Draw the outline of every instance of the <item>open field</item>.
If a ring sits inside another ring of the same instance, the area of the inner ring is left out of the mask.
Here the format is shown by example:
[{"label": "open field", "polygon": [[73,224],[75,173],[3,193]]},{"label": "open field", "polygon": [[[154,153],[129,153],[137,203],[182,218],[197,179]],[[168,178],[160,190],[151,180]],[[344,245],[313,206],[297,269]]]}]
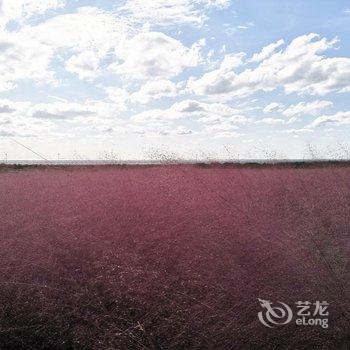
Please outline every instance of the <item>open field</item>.
[{"label": "open field", "polygon": [[[106,166],[41,168],[3,167],[0,177],[0,349],[287,349],[348,349],[350,336],[350,163],[321,163],[308,165],[249,166],[237,165]],[[258,298],[275,302],[280,301],[292,306],[298,301],[329,301],[329,329],[318,326],[298,326],[294,323],[269,328],[260,323],[257,315],[261,310]]]}]

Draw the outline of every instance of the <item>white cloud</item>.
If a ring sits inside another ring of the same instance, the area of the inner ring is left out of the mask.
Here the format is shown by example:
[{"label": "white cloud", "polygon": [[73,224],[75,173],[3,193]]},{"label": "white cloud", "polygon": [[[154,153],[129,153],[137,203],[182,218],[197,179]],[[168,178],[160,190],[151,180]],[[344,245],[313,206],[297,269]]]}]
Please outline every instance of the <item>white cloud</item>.
[{"label": "white cloud", "polygon": [[188,88],[198,95],[241,96],[249,95],[257,91],[272,91],[280,87],[284,89],[286,93],[292,93],[318,95],[324,95],[331,92],[345,92],[350,91],[350,58],[346,57],[335,57],[327,58],[319,54],[331,48],[336,44],[337,40],[329,41],[324,38],[320,39],[318,35],[314,34],[309,34],[294,39],[285,49],[273,54],[264,60],[254,69],[247,69],[238,74],[233,70],[223,73],[220,69],[207,73],[198,79],[190,79],[188,83]]},{"label": "white cloud", "polygon": [[279,103],[275,102],[272,103],[266,106],[263,110],[263,111],[265,114],[275,111],[280,111],[283,107],[283,105]]},{"label": "white cloud", "polygon": [[195,67],[200,61],[200,52],[201,46],[196,44],[189,48],[186,47],[179,41],[159,32],[142,32],[131,39],[126,41],[116,49],[116,55],[122,62],[117,62],[108,67],[115,73],[125,75],[138,79],[157,79],[161,78],[166,79],[176,76],[182,72],[187,67]]},{"label": "white cloud", "polygon": [[[148,134],[160,129],[164,131],[166,127],[170,134],[176,127],[180,126],[188,131],[188,127],[182,124],[189,120],[193,122],[197,122],[202,134],[208,133],[215,136],[220,133],[227,132],[233,132],[238,129],[240,125],[249,123],[250,119],[243,115],[238,114],[239,111],[222,103],[207,103],[194,100],[186,100],[174,103],[172,106],[166,109],[154,109],[145,111],[137,114],[131,117],[131,122],[141,126],[143,131]],[[191,129],[191,133],[195,132]]]},{"label": "white cloud", "polygon": [[250,61],[253,62],[260,62],[270,57],[271,57],[271,55],[275,53],[276,49],[280,47],[285,44],[284,40],[281,39],[275,43],[273,43],[263,48],[261,52],[259,53],[255,53],[251,59]]},{"label": "white cloud", "polygon": [[[29,79],[41,83],[58,84],[59,80],[55,75],[54,61],[63,63],[67,71],[77,75],[81,79],[93,79],[97,77],[107,68],[116,74],[126,76],[133,79],[156,80],[162,79],[166,80],[180,74],[185,68],[197,66],[202,60],[200,52],[206,43],[204,38],[187,48],[179,41],[159,32],[141,32],[130,23],[127,18],[121,16],[118,12],[105,11],[94,7],[80,7],[73,13],[57,15],[35,26],[26,25],[13,32],[3,31],[0,35],[0,69],[2,73],[0,80],[0,91],[8,90],[14,88],[20,79]],[[49,0],[45,5],[41,2],[27,1],[13,11],[22,17],[35,12],[40,13],[49,8],[56,8],[62,5],[63,1]],[[223,6],[225,2],[216,2],[205,0],[205,7]],[[104,59],[112,63],[103,67]],[[11,3],[6,1],[6,6]],[[166,8],[165,3],[161,5]]]},{"label": "white cloud", "polygon": [[289,129],[281,131],[281,133],[290,134],[298,135],[299,134],[304,134],[311,133],[312,131],[311,129],[307,128],[302,128],[298,129]]},{"label": "white cloud", "polygon": [[232,115],[237,113],[237,110],[225,104],[217,103],[207,103],[195,100],[190,100],[188,99],[183,101],[175,103],[172,107],[182,113],[186,113],[198,116],[214,115],[226,117],[232,116]]},{"label": "white cloud", "polygon": [[[237,54],[226,54],[223,59],[218,69],[211,72],[205,74],[202,78],[198,79],[192,77],[188,80],[187,87],[186,91],[192,91],[200,95],[223,94],[227,92],[230,85],[229,77],[232,75],[232,70],[242,65],[245,55],[244,53],[239,53]],[[202,85],[206,85],[205,87]]]},{"label": "white cloud", "polygon": [[95,123],[100,123],[118,121],[120,116],[122,115],[123,109],[120,105],[114,103],[110,103],[102,101],[93,101],[87,100],[81,103],[71,102],[61,102],[59,101],[51,103],[33,104],[31,108],[28,109],[28,115],[34,118],[53,120],[60,120],[78,122],[88,125],[90,122]]},{"label": "white cloud", "polygon": [[232,132],[233,130],[237,130],[238,128],[237,126],[229,122],[225,121],[223,121],[223,122],[210,125],[205,125],[204,127],[204,131],[209,132]]},{"label": "white cloud", "polygon": [[126,22],[117,18],[110,12],[99,9],[100,8],[86,6],[78,8],[75,12],[56,16],[35,26],[30,26],[23,28],[22,32],[35,38],[41,43],[52,46],[56,48],[72,48],[76,52],[81,52],[88,49],[91,50],[95,49],[103,51],[108,50],[126,37],[130,33],[131,29]]},{"label": "white cloud", "polygon": [[212,9],[221,9],[229,6],[230,0],[198,0],[194,2],[187,0],[173,1],[156,0],[151,2],[142,0],[126,1],[125,5],[109,12],[90,6],[80,7],[75,12],[54,16],[36,25],[27,25],[25,20],[35,15],[44,13],[50,9],[57,9],[66,5],[66,0],[1,0],[0,5],[0,23],[6,24],[9,20],[16,20],[20,26],[14,31],[9,32],[5,30],[0,33],[0,69],[2,73],[0,80],[0,92],[14,88],[19,80],[26,79],[44,83],[58,83],[53,64],[54,60],[60,59],[67,70],[82,79],[93,79],[103,72],[103,62],[113,63],[108,66],[115,73],[138,79],[168,79],[177,75],[188,67],[194,67],[201,62],[200,51],[205,45],[205,39],[201,39],[191,47],[186,47],[179,41],[159,32],[139,32],[144,29],[137,26],[137,20],[146,23],[145,19],[157,24],[204,22],[206,18],[206,13]]},{"label": "white cloud", "polygon": [[206,105],[198,101],[194,100],[183,100],[185,101],[178,102],[173,105],[172,108],[173,109],[181,113],[185,114],[185,113],[189,114],[196,113],[200,112],[199,113],[204,111]]},{"label": "white cloud", "polygon": [[78,75],[80,79],[88,79],[97,77],[99,73],[100,69],[100,61],[102,57],[96,52],[90,50],[86,50],[76,55],[71,56],[66,63],[66,68],[68,72],[74,73]]},{"label": "white cloud", "polygon": [[130,100],[133,102],[138,102],[144,104],[148,103],[152,100],[159,99],[163,97],[172,97],[177,96],[177,89],[176,84],[169,80],[163,80],[148,81],[141,87],[139,91],[135,92],[130,95]]},{"label": "white cloud", "polygon": [[175,132],[177,133],[175,134],[182,135],[190,135],[194,133],[191,129],[180,126],[181,127],[176,128]]},{"label": "white cloud", "polygon": [[18,21],[22,21],[35,15],[44,13],[50,9],[56,9],[64,6],[66,2],[65,0],[0,0],[0,27],[6,25],[10,20]]},{"label": "white cloud", "polygon": [[168,27],[172,25],[176,26],[185,24],[197,26],[202,26],[207,19],[207,12],[213,9],[220,9],[227,8],[230,4],[230,0],[198,0],[194,1],[190,0],[154,0],[150,1],[146,0],[128,0],[123,7],[117,11],[128,18],[132,22],[142,25],[145,23],[149,23],[154,26],[166,26]]},{"label": "white cloud", "polygon": [[117,104],[98,101],[90,101],[88,100],[83,103],[78,103],[63,101],[56,101],[52,103],[40,103],[38,104],[26,101],[24,102],[16,102],[4,99],[0,101],[0,125],[13,135],[24,136],[42,136],[55,135],[58,125],[65,125],[64,131],[61,130],[61,134],[70,132],[74,129],[87,130],[93,130],[97,135],[101,133],[105,134],[106,130],[116,127],[121,127],[123,123],[121,118],[119,118],[120,111]]},{"label": "white cloud", "polygon": [[[278,132],[295,135],[312,132],[314,127],[331,123],[335,125],[350,124],[350,112],[340,112],[333,115],[324,115],[333,102],[321,99],[310,102],[298,102],[293,95],[280,97],[283,93],[303,95],[323,95],[333,92],[350,92],[350,57],[342,57],[335,51],[328,55],[327,50],[336,48],[337,40],[328,40],[315,34],[303,35],[286,44],[282,39],[270,44],[251,56],[244,53],[229,53],[223,27],[218,34],[217,18],[207,21],[211,12],[229,7],[230,0],[124,0],[119,4],[105,5],[103,10],[92,6],[78,7],[81,2],[70,3],[65,0],[0,0],[0,92],[19,87],[14,96],[20,96],[31,83],[62,85],[56,92],[51,86],[41,101],[49,101],[50,95],[65,97],[72,96],[78,101],[85,96],[99,98],[99,94],[94,94],[96,87],[106,94],[98,101],[72,102],[59,98],[53,103],[16,102],[4,99],[0,101],[0,135],[40,136],[70,133],[74,135],[104,135],[116,132],[130,133],[147,136],[176,135],[195,135],[203,140],[211,138],[238,137],[242,129],[266,129],[268,125],[275,125]],[[286,130],[285,126],[303,115],[317,117],[310,125]],[[275,102],[259,107],[257,101],[263,101],[263,96],[253,96],[244,100],[234,99],[251,95],[258,91],[276,92],[268,98]],[[251,27],[254,23],[237,22],[234,29]],[[47,11],[59,9],[68,2],[70,6],[61,11]],[[253,116],[257,109],[262,115],[260,120]],[[173,102],[168,106],[164,105],[168,97]],[[35,95],[39,97],[44,89],[37,90]],[[74,97],[73,87],[80,89]],[[150,109],[137,104],[150,104]],[[207,37],[199,40],[201,33]]]},{"label": "white cloud", "polygon": [[201,62],[200,52],[205,44],[205,40],[201,39],[189,48],[185,46],[179,41],[159,32],[143,32],[139,33],[129,25],[125,19],[116,17],[113,13],[104,11],[93,7],[81,7],[74,13],[59,15],[35,26],[25,26],[18,31],[9,33],[5,32],[0,35],[0,69],[3,73],[0,82],[0,90],[6,90],[14,87],[17,80],[28,78],[39,82],[52,83],[56,81],[55,75],[52,67],[52,61],[63,51],[66,58],[62,59],[67,71],[76,74],[81,79],[94,79],[102,72],[101,62],[106,58],[113,63],[108,66],[109,70],[117,74],[139,79],[167,79],[177,75],[188,67],[194,67]]},{"label": "white cloud", "polygon": [[10,33],[2,32],[0,35],[0,69],[1,73],[0,80],[0,91],[8,90],[14,88],[18,80],[25,79],[31,79],[38,82],[54,82],[54,73],[49,68],[53,52],[52,48],[32,40],[17,33]]},{"label": "white cloud", "polygon": [[92,109],[93,105],[85,104],[62,102],[57,101],[53,103],[35,104],[28,110],[28,115],[33,118],[52,120],[73,120],[74,118],[81,117],[90,116],[97,112]]},{"label": "white cloud", "polygon": [[319,114],[322,110],[333,105],[334,104],[330,101],[324,101],[317,100],[309,103],[303,102],[297,103],[299,104],[289,106],[288,108],[284,110],[282,114],[287,117],[289,118],[296,117],[303,115],[308,115],[315,116]]},{"label": "white cloud", "polygon": [[107,95],[108,95],[108,99],[113,102],[117,105],[119,110],[126,110],[126,103],[129,99],[130,98],[130,94],[126,89],[117,87],[104,87],[104,89]]},{"label": "white cloud", "polygon": [[149,123],[159,121],[161,122],[174,119],[175,120],[180,119],[185,117],[185,116],[178,112],[173,110],[174,109],[168,108],[170,109],[155,109],[144,111],[135,115],[131,117],[131,121],[138,123]]},{"label": "white cloud", "polygon": [[220,65],[220,66],[219,70],[223,72],[227,72],[238,67],[243,64],[243,61],[246,55],[245,53],[240,53],[236,54],[226,54]]},{"label": "white cloud", "polygon": [[96,76],[101,60],[125,37],[128,30],[125,24],[121,22],[116,22],[112,15],[96,8],[87,7],[79,9],[76,13],[60,15],[35,26],[25,26],[14,32],[0,32],[0,70],[2,74],[0,80],[0,90],[6,90],[14,87],[17,81],[23,79],[31,79],[37,82],[54,83],[56,80],[52,65],[53,58],[57,58],[57,53],[63,49],[66,55],[71,52],[72,56],[66,60],[66,67],[70,72],[78,74],[82,78],[90,78]]},{"label": "white cloud", "polygon": [[254,123],[261,124],[266,124],[271,125],[282,124],[286,122],[282,119],[274,118],[264,118],[262,119],[257,121]]},{"label": "white cloud", "polygon": [[339,112],[333,115],[324,115],[317,118],[310,124],[310,127],[317,127],[322,126],[328,124],[345,125],[349,125],[350,123],[350,111],[345,111],[347,112]]},{"label": "white cloud", "polygon": [[38,136],[45,132],[51,132],[53,128],[52,122],[45,120],[36,120],[28,115],[28,111],[32,105],[30,102],[16,102],[6,99],[2,99],[0,102],[0,133],[2,137],[21,136],[25,137],[32,136]]},{"label": "white cloud", "polygon": [[223,132],[215,133],[217,134],[213,137],[216,138],[235,138],[240,136],[243,134],[233,131],[221,131]]},{"label": "white cloud", "polygon": [[0,115],[4,115],[5,114],[7,115],[12,113],[16,111],[16,109],[14,103],[11,101],[6,99],[2,99],[1,101],[0,99]]}]

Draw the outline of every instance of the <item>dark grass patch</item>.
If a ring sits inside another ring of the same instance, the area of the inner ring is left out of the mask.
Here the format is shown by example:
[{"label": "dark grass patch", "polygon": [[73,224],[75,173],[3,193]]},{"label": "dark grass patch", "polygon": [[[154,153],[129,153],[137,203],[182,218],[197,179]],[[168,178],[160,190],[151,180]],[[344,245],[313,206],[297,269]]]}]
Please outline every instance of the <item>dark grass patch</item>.
[{"label": "dark grass patch", "polygon": [[[318,163],[305,169],[291,164],[242,166],[219,164],[201,165],[60,167],[63,171],[50,167],[25,168],[29,171],[3,172],[0,176],[0,349],[328,349],[338,349],[349,343],[349,302],[350,167],[342,163]],[[300,300],[327,300],[330,304],[330,328],[302,327],[291,324],[273,329],[266,328],[258,322],[257,313],[261,310],[257,298],[286,302],[291,305]]]}]

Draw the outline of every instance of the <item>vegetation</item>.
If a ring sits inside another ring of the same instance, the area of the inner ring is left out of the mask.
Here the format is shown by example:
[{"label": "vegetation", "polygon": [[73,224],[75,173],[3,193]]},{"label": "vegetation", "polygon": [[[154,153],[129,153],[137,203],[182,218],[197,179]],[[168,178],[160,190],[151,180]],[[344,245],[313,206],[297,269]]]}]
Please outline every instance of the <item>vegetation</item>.
[{"label": "vegetation", "polygon": [[[278,165],[250,165],[216,164],[152,166],[103,166],[97,167],[31,168],[26,171],[3,171],[0,175],[0,344],[1,349],[241,349],[338,349],[349,342],[350,303],[349,298],[350,166],[346,163],[280,164]],[[292,304],[300,300],[327,300],[330,304],[330,328],[300,327],[292,323],[272,329],[263,326],[256,316],[261,309],[257,298]]]}]

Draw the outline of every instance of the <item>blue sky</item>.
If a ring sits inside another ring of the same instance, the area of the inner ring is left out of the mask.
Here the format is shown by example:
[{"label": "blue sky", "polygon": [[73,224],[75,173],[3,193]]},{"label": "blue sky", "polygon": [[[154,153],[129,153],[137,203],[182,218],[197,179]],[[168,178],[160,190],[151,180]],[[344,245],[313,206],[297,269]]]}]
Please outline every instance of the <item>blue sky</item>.
[{"label": "blue sky", "polygon": [[144,0],[107,1],[103,0],[0,0],[0,158],[29,159],[37,157],[13,141],[19,141],[51,159],[77,157],[91,159],[104,158],[111,154],[125,159],[148,158],[160,153],[176,154],[188,158],[224,158],[228,157],[253,158],[301,158],[310,156],[309,144],[317,157],[349,156],[350,94],[350,1],[204,0],[155,0],[151,2]]}]

